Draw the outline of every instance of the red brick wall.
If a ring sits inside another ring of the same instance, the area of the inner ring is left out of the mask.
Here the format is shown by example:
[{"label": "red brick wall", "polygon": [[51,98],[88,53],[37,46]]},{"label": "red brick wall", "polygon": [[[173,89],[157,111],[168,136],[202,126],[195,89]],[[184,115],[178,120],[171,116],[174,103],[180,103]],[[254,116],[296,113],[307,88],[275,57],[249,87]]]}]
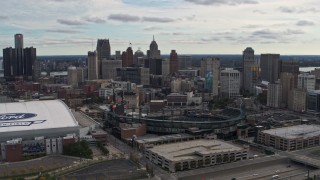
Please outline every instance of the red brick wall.
[{"label": "red brick wall", "polygon": [[23,159],[22,150],[22,145],[20,144],[15,144],[13,145],[6,145],[6,161],[11,162],[21,161]]},{"label": "red brick wall", "polygon": [[70,138],[66,139],[63,139],[63,145],[66,145],[75,143],[75,138]]}]

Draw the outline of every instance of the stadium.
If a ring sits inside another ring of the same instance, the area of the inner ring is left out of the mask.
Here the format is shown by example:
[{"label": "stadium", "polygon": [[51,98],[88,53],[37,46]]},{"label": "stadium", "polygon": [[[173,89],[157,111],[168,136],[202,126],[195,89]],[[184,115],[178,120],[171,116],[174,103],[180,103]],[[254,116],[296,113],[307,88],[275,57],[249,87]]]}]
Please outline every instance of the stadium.
[{"label": "stadium", "polygon": [[213,115],[208,112],[201,112],[201,110],[179,110],[177,111],[172,109],[167,111],[163,110],[159,113],[150,113],[145,117],[141,115],[118,115],[120,114],[115,112],[118,110],[107,112],[105,126],[115,128],[119,127],[119,123],[145,123],[147,126],[147,132],[157,134],[189,133],[189,134],[200,135],[205,134],[214,133],[223,138],[230,137],[236,134],[237,126],[241,121],[245,119],[246,115],[244,106],[241,105],[240,108],[234,108],[230,107],[226,108],[218,113]]},{"label": "stadium", "polygon": [[51,154],[62,153],[63,145],[74,142],[76,137],[79,133],[79,127],[78,123],[69,109],[61,100],[48,100],[44,101],[30,101],[26,102],[0,103],[0,159],[8,161],[19,161],[23,159],[23,156],[39,154]]}]

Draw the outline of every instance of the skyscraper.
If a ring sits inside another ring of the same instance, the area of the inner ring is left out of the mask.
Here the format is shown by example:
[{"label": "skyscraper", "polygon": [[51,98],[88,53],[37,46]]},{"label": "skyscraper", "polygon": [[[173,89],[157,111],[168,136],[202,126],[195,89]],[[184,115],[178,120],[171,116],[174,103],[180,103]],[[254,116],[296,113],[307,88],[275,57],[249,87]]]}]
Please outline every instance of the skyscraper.
[{"label": "skyscraper", "polygon": [[23,39],[23,35],[21,34],[16,34],[14,35],[15,43],[15,48],[18,49],[23,49],[24,47]]},{"label": "skyscraper", "polygon": [[144,54],[139,48],[134,54],[133,62],[134,64],[140,66],[138,65],[143,65],[143,63],[139,62],[139,60],[144,58]]},{"label": "skyscraper", "polygon": [[171,50],[170,57],[170,74],[173,74],[178,71],[178,56],[176,52],[176,50]]},{"label": "skyscraper", "polygon": [[99,78],[103,77],[102,76],[102,70],[103,72],[102,65],[102,61],[103,59],[110,60],[111,58],[111,49],[109,39],[99,39],[98,38],[96,51],[98,62]]},{"label": "skyscraper", "polygon": [[160,51],[159,49],[158,51],[158,46],[155,40],[154,41],[154,37],[153,35],[153,40],[150,45],[150,49],[147,51],[147,55],[149,59],[159,59],[161,58]]},{"label": "skyscraper", "polygon": [[205,78],[208,73],[212,73],[212,83],[213,87],[212,88],[212,92],[213,96],[218,96],[218,88],[220,73],[220,59],[218,58],[209,57],[205,59],[202,59],[201,62],[200,76]]},{"label": "skyscraper", "polygon": [[131,47],[128,47],[125,53],[124,55],[123,53],[122,60],[122,66],[124,67],[128,67],[132,65],[133,63],[133,51]]},{"label": "skyscraper", "polygon": [[240,72],[231,68],[226,68],[226,69],[221,71],[220,77],[221,91],[221,95],[228,98],[237,97],[239,96],[240,88],[240,84],[241,80],[240,79]]},{"label": "skyscraper", "polygon": [[261,79],[269,82],[270,83],[274,83],[279,79],[280,75],[280,54],[261,54],[260,62],[261,74]]},{"label": "skyscraper", "polygon": [[88,54],[88,63],[87,61],[88,69],[88,80],[94,80],[98,79],[99,75],[98,62],[97,55],[96,51],[93,52],[89,51]]},{"label": "skyscraper", "polygon": [[284,72],[280,74],[280,81],[282,88],[282,96],[281,94],[282,100],[282,107],[287,107],[289,103],[289,94],[294,88],[295,83],[294,81],[295,78],[293,74],[292,73]]},{"label": "skyscraper", "polygon": [[14,36],[15,40],[15,48],[10,47],[3,49],[3,55],[4,71],[4,75],[7,81],[15,80],[17,79],[32,80],[36,80],[35,77],[39,75],[34,74],[40,70],[35,67],[36,63],[36,48],[31,47],[23,49],[23,35],[21,34],[17,34]]},{"label": "skyscraper", "polygon": [[252,93],[253,93],[254,89],[253,84],[253,73],[255,73],[251,70],[254,68],[252,68],[255,64],[254,54],[254,50],[250,47],[247,47],[243,52],[243,69],[242,84],[242,88],[245,92]]}]

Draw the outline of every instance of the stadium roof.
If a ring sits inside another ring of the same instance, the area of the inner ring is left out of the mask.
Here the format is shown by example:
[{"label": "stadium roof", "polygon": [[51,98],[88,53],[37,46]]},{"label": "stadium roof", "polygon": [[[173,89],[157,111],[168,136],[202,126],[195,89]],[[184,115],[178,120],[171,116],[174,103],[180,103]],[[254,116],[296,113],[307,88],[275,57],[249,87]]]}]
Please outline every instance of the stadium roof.
[{"label": "stadium roof", "polygon": [[58,100],[46,100],[44,101],[32,101],[24,102],[4,103],[0,103],[0,134],[10,132],[27,131],[44,130],[48,129],[67,128],[71,128],[78,127],[78,123],[69,109],[62,101]]}]

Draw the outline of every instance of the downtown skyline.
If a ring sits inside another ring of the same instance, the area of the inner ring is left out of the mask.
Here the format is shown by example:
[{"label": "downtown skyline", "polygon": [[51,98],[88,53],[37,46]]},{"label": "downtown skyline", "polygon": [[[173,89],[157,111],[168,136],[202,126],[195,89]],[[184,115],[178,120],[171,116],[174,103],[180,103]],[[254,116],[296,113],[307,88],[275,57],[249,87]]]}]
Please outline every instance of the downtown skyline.
[{"label": "downtown skyline", "polygon": [[108,38],[110,42],[112,55],[117,50],[124,51],[132,43],[133,52],[140,48],[144,53],[148,50],[153,34],[162,54],[169,54],[172,48],[179,54],[240,54],[247,47],[254,47],[256,54],[264,53],[297,54],[314,55],[319,54],[320,39],[318,33],[320,29],[319,22],[320,9],[316,0],[309,0],[302,2],[295,0],[273,0],[266,2],[259,0],[177,0],[173,1],[167,0],[141,0],[137,1],[131,0],[45,0],[41,1],[31,0],[13,0],[8,3],[3,3],[0,8],[0,46],[4,48],[14,46],[12,42],[14,34],[23,33],[26,47],[33,46],[37,48],[38,55],[85,55],[89,51],[96,48],[96,40],[100,38]]}]

